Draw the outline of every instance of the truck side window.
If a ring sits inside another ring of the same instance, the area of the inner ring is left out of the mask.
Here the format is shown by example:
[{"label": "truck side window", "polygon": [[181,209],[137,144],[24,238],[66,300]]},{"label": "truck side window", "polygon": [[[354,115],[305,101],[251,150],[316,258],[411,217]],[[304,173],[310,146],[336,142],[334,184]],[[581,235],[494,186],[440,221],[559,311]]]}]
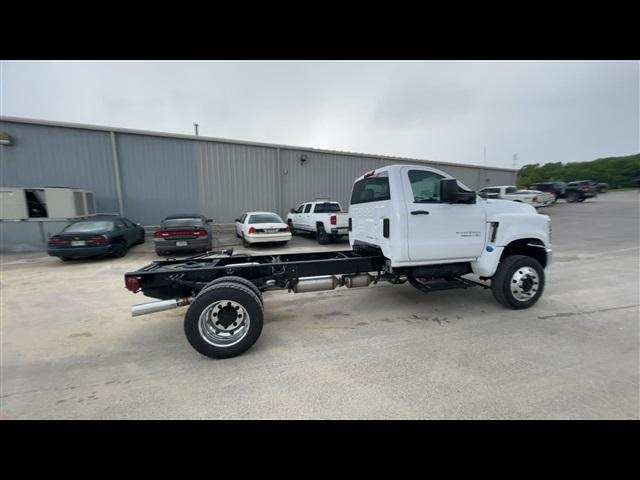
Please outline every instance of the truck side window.
[{"label": "truck side window", "polygon": [[311,209],[312,204],[307,204],[305,207],[304,213],[309,213]]},{"label": "truck side window", "polygon": [[421,203],[440,202],[440,180],[445,177],[433,172],[421,170],[409,170],[408,175],[414,197],[414,202]]},{"label": "truck side window", "polygon": [[351,204],[357,204],[364,203],[387,200],[390,200],[390,194],[388,176],[387,172],[383,172],[377,176],[373,176],[367,177],[359,181],[354,185],[351,198]]}]

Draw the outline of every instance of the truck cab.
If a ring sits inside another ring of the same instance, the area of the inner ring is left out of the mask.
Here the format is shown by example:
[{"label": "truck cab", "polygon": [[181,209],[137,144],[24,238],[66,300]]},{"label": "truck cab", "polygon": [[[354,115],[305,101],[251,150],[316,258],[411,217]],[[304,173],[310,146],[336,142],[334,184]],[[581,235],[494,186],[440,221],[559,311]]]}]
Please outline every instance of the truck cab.
[{"label": "truck cab", "polygon": [[349,210],[350,225],[349,240],[352,248],[370,248],[379,249],[393,269],[404,269],[410,274],[429,271],[419,267],[434,265],[456,265],[455,272],[466,269],[482,278],[489,278],[494,275],[501,260],[510,254],[531,255],[545,268],[551,261],[551,249],[549,234],[550,217],[540,214],[530,205],[504,200],[483,198],[445,172],[427,166],[394,165],[370,171],[354,181]]}]

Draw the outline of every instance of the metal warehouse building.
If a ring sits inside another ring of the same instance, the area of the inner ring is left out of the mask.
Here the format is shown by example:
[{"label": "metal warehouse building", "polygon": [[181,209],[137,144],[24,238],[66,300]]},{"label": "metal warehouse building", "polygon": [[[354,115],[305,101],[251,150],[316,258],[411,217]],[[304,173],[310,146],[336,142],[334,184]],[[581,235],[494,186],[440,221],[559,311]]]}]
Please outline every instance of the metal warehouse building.
[{"label": "metal warehouse building", "polygon": [[[166,213],[199,212],[219,223],[230,223],[244,211],[254,210],[274,211],[285,217],[289,209],[305,201],[317,198],[331,198],[347,208],[353,180],[369,170],[396,163],[434,166],[446,171],[472,188],[495,184],[515,184],[517,170],[455,164],[432,161],[214,138],[7,117],[0,117],[0,133],[6,140],[0,144],[0,187],[72,187],[94,192],[97,212],[120,213],[142,225],[157,225]],[[18,237],[27,227],[8,226],[9,222],[1,222],[4,232],[3,245],[19,242]],[[41,244],[54,226],[40,225]]]}]

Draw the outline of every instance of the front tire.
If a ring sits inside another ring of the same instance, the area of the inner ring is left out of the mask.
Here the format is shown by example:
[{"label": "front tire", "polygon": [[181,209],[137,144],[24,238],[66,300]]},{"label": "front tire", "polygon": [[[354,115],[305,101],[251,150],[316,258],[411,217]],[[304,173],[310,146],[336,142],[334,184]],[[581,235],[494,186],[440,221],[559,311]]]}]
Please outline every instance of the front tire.
[{"label": "front tire", "polygon": [[501,260],[496,273],[491,281],[491,289],[496,300],[505,307],[515,309],[523,309],[528,308],[535,304],[543,293],[545,282],[544,268],[536,259],[522,255],[513,255]]},{"label": "front tire", "polygon": [[185,316],[184,325],[185,334],[192,347],[201,354],[213,358],[230,358],[241,354],[250,348],[256,342],[260,335],[263,327],[263,311],[262,306],[258,298],[250,288],[235,282],[222,282],[200,293],[190,306]]}]

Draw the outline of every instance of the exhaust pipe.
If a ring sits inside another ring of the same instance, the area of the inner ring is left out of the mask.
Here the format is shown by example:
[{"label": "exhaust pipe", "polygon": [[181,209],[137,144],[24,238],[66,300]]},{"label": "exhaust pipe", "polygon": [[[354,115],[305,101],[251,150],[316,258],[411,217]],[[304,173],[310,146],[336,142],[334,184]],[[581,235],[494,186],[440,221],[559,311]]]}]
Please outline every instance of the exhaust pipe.
[{"label": "exhaust pipe", "polygon": [[345,286],[348,288],[367,287],[377,278],[367,273],[365,274],[337,277],[332,275],[308,277],[301,277],[298,281],[292,288],[293,292],[298,293],[302,293],[318,291],[332,290],[339,286]]},{"label": "exhaust pipe", "polygon": [[194,297],[186,297],[184,298],[180,298],[135,305],[131,309],[131,313],[132,317],[144,315],[172,309],[190,304],[194,299]]},{"label": "exhaust pipe", "polygon": [[293,292],[298,293],[304,293],[317,291],[332,290],[340,283],[337,277],[330,275],[325,276],[301,277],[292,288]]}]

